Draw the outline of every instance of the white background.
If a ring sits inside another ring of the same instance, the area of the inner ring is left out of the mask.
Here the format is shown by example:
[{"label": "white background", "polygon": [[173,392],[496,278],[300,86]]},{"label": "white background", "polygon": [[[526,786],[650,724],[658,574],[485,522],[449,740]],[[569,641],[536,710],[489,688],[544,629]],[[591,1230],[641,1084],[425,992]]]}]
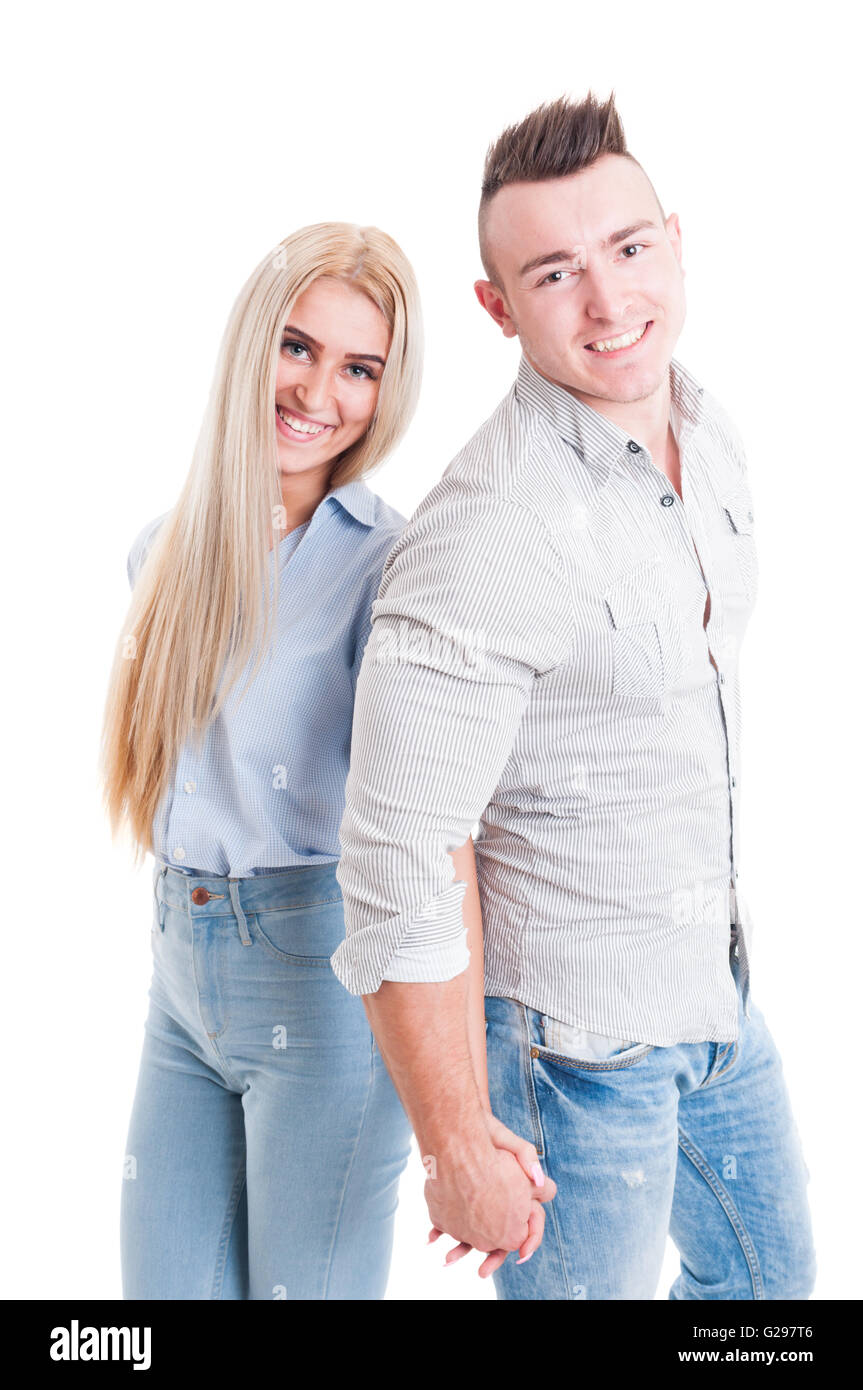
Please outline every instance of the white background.
[{"label": "white background", "polygon": [[[109,840],[96,781],[97,745],[110,657],[128,602],[125,555],[143,523],[173,505],[191,457],[223,326],[239,286],[266,251],[296,227],[326,218],[377,223],[397,239],[416,267],[426,313],[427,361],[421,405],[407,438],[372,485],[407,516],[511,385],[519,355],[477,305],[475,216],[484,151],[502,128],[548,98],[615,91],[631,150],[645,166],[667,211],[680,214],[689,314],[676,354],[726,405],[745,439],[756,514],[762,586],[744,650],[744,846],[741,881],[756,922],[752,989],[779,1044],[809,1167],[819,1261],[818,1299],[860,1297],[860,677],[858,603],[861,462],[858,63],[843,4],[439,3],[429,6],[350,3],[21,6],[8,24],[0,85],[4,110],[4,404],[5,808],[9,819],[3,880],[5,1298],[120,1297],[117,1225],[123,1149],[143,1030],[150,965],[150,876]],[[478,1255],[443,1272],[444,1242],[427,1249],[422,1167],[416,1154],[404,1179],[388,1298],[492,1299],[493,1287],[475,1276]],[[677,1270],[671,1244],[657,1297],[663,1298]]]}]

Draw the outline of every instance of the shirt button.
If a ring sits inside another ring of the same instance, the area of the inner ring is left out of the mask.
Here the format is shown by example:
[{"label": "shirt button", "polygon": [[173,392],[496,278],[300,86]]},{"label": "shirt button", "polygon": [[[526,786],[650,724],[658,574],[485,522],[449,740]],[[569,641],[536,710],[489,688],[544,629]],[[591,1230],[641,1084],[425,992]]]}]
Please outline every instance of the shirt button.
[{"label": "shirt button", "polygon": [[731,781],[731,785],[732,787],[736,787],[736,778],[732,776]]},{"label": "shirt button", "polygon": [[640,447],[634,440],[630,439],[627,444],[628,449],[632,452],[637,453],[641,451]]},{"label": "shirt button", "polygon": [[186,781],[184,784],[184,789],[186,793],[190,794],[195,791],[195,783],[192,781]]},{"label": "shirt button", "polygon": [[724,673],[719,672],[719,680],[720,684],[724,684],[725,682],[725,678]]},{"label": "shirt button", "polygon": [[671,494],[666,494],[661,497],[661,504],[666,507],[672,505],[674,502],[674,496]]},{"label": "shirt button", "polygon": [[174,847],[173,853],[173,857],[177,859],[185,859],[185,850],[182,846]]}]

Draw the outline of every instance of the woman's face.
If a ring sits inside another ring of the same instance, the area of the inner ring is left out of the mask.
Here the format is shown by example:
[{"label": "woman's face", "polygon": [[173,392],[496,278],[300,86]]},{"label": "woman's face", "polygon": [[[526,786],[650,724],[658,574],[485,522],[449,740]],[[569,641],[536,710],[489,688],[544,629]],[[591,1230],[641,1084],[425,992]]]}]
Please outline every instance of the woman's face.
[{"label": "woman's face", "polygon": [[283,329],[276,383],[275,421],[281,476],[320,470],[325,479],[335,458],[356,442],[368,428],[376,406],[382,373],[390,345],[390,330],[382,313],[363,292],[336,279],[321,276],[297,300]]}]

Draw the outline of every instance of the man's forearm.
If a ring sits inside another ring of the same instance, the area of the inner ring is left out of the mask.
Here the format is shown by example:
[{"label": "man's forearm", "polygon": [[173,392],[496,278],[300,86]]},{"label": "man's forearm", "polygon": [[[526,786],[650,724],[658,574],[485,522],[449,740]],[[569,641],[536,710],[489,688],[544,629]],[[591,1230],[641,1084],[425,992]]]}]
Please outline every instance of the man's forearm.
[{"label": "man's forearm", "polygon": [[468,971],[467,1022],[468,1040],[476,1079],[483,1107],[490,1113],[491,1109],[488,1092],[487,1055],[484,1007],[484,966],[483,931],[474,842],[469,836],[464,846],[450,853],[454,863],[456,878],[465,881],[466,889],[462,904],[463,919],[467,933],[467,944],[470,955]]},{"label": "man's forearm", "polygon": [[487,1153],[492,1147],[486,1124],[487,1105],[478,1085],[468,1034],[469,972],[465,971],[448,982],[408,983],[384,980],[376,993],[362,996],[369,1022],[386,1065],[414,1131],[423,1159],[445,1160],[448,1154]]}]

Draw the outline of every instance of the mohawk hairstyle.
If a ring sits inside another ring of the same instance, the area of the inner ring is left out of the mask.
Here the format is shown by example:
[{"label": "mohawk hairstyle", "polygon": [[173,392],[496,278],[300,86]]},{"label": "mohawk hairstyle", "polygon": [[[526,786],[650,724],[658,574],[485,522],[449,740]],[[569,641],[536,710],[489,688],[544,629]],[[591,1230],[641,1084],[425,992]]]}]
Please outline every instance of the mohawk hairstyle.
[{"label": "mohawk hairstyle", "polygon": [[573,102],[565,97],[541,105],[519,122],[508,127],[488,149],[484,166],[478,220],[480,255],[488,279],[501,287],[487,244],[487,220],[490,203],[501,188],[513,183],[551,180],[568,176],[588,167],[604,154],[622,155],[638,163],[628,150],[622,123],[615,106],[613,89],[606,102],[600,102],[590,90],[581,101]]}]

